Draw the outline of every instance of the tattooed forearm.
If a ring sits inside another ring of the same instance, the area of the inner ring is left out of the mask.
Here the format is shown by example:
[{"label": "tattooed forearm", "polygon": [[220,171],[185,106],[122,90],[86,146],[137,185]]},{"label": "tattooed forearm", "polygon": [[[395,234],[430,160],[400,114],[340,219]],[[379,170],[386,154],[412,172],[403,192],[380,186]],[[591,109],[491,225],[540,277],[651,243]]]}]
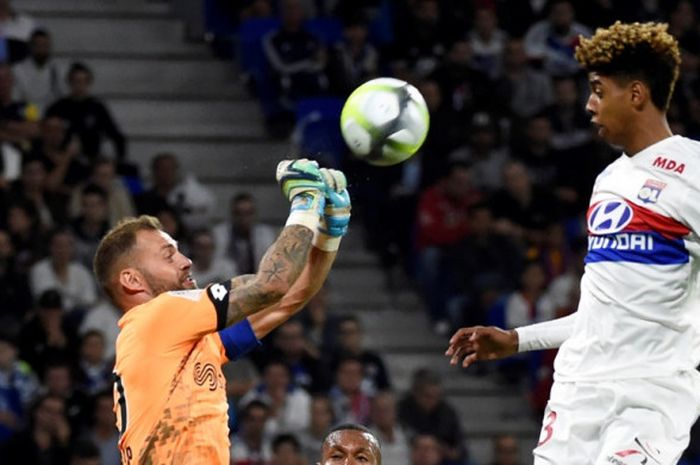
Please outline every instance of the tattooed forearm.
[{"label": "tattooed forearm", "polygon": [[232,282],[232,289],[229,295],[228,324],[234,323],[253,313],[278,302],[300,275],[308,258],[314,232],[307,228],[296,224],[285,228],[277,240],[269,249],[261,261],[257,275],[238,276]]}]

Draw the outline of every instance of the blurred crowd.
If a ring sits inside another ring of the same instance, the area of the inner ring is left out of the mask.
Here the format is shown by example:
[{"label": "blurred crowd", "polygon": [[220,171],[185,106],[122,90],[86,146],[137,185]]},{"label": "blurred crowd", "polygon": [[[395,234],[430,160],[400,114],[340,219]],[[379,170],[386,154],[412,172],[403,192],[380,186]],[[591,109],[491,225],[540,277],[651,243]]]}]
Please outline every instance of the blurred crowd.
[{"label": "blurred crowd", "polygon": [[[509,328],[574,312],[586,248],[585,215],[588,194],[597,173],[620,154],[596,138],[586,113],[587,83],[572,55],[579,36],[617,20],[665,20],[682,45],[683,68],[668,115],[675,134],[700,136],[700,42],[696,1],[568,0],[206,0],[203,6],[231,29],[214,39],[233,38],[231,52],[254,95],[260,100],[271,137],[291,137],[300,148],[317,147],[312,154],[348,171],[358,224],[362,224],[366,246],[379,255],[392,290],[415,285],[421,292],[434,330],[441,336],[464,324],[496,324]],[[254,193],[241,192],[231,198],[225,220],[216,223],[214,192],[181,167],[180,153],[154,153],[147,176],[130,160],[127,140],[106,103],[91,92],[96,76],[89,64],[53,56],[51,31],[0,0],[0,413],[0,460],[1,464],[112,465],[119,463],[113,407],[111,370],[120,314],[96,287],[91,272],[92,257],[101,236],[122,217],[139,213],[155,214],[193,261],[194,276],[201,285],[255,270],[261,256],[278,230],[258,220]],[[230,404],[232,465],[311,465],[317,462],[321,439],[332,424],[349,421],[370,425],[381,440],[385,465],[472,465],[457,411],[446,399],[441,378],[429,369],[416,370],[407,393],[394,388],[382,355],[366,348],[361,319],[334,311],[325,288],[300,316],[281,327],[252,356],[224,367]],[[393,76],[415,84],[425,97],[431,114],[431,129],[422,151],[401,166],[373,169],[349,156],[330,130],[310,130],[328,114],[337,119],[338,105],[359,84],[375,76]],[[548,396],[553,352],[505,361],[498,370],[505,382],[528,384],[532,411],[538,416]],[[517,465],[520,455],[516,438],[505,434],[493,439],[493,465]],[[684,464],[697,464],[700,453],[691,445]]]}]

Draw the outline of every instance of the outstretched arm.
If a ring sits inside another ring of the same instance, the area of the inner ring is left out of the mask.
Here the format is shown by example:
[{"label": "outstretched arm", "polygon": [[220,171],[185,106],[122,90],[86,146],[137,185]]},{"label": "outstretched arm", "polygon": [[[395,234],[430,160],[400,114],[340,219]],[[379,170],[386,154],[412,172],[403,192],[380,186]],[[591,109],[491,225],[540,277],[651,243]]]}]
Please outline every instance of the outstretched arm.
[{"label": "outstretched arm", "polygon": [[459,329],[450,339],[449,346],[445,354],[451,358],[450,363],[455,366],[462,359],[462,366],[466,368],[478,360],[495,360],[505,358],[519,352],[557,348],[572,334],[576,313],[565,317],[509,330],[504,330],[494,326],[489,327],[479,326]]}]

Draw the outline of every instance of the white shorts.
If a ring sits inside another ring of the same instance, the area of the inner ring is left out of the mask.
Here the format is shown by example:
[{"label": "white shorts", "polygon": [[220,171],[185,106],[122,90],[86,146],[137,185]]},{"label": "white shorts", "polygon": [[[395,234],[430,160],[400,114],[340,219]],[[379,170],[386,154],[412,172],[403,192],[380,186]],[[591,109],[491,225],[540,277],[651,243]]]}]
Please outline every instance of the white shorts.
[{"label": "white shorts", "polygon": [[544,414],[543,425],[537,447],[533,451],[535,465],[669,465],[676,464],[688,444],[690,429],[700,413],[700,374],[693,370],[673,377],[635,379],[594,382],[555,382]]}]

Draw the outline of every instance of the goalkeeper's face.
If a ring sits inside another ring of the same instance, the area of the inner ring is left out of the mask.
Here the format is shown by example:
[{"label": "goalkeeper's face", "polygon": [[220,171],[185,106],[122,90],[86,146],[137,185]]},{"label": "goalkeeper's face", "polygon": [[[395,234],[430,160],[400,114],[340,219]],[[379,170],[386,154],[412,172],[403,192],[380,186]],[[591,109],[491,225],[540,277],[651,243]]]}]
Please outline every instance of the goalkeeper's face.
[{"label": "goalkeeper's face", "polygon": [[177,243],[171,236],[162,231],[143,231],[139,233],[137,250],[134,256],[135,261],[134,268],[138,270],[145,282],[146,291],[155,296],[167,291],[196,288],[196,283],[191,273],[191,260],[178,250]]}]

